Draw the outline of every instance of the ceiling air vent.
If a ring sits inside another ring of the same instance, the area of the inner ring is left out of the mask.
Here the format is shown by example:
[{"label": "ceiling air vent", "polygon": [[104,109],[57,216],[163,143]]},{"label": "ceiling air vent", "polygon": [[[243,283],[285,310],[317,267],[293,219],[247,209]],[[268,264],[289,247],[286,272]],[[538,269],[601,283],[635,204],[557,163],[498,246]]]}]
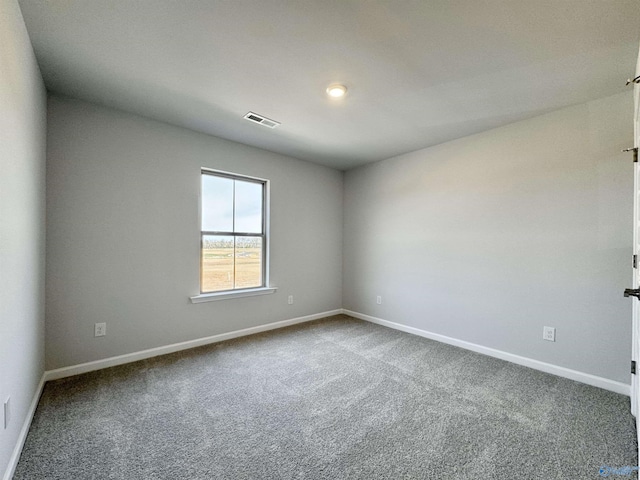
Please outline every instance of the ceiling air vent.
[{"label": "ceiling air vent", "polygon": [[280,122],[275,121],[253,112],[249,112],[243,117],[246,119],[253,122],[270,128],[274,128],[280,125]]}]

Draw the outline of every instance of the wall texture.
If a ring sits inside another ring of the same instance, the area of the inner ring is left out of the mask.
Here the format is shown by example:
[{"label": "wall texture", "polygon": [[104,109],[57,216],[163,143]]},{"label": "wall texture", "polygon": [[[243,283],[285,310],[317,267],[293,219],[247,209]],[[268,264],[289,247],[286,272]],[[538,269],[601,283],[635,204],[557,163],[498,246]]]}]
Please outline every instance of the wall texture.
[{"label": "wall texture", "polygon": [[[47,220],[47,272],[46,367],[52,369],[340,308],[342,304],[342,234],[343,172],[75,100],[50,96],[48,109]],[[271,180],[271,283],[280,289],[274,294],[191,305],[188,297],[199,293],[199,209],[200,167],[207,167]],[[107,337],[93,338],[95,322],[107,322]],[[294,295],[294,305],[287,305],[287,295]]]},{"label": "wall texture", "polygon": [[[625,93],[572,107],[350,171],[345,176],[344,279],[344,308],[420,329],[629,384],[629,363],[631,356],[631,300],[622,297],[623,289],[631,284],[633,169],[630,155],[619,152],[632,144],[632,95]],[[558,328],[556,343],[541,340],[544,325]],[[376,295],[384,297],[382,305],[376,305]]]},{"label": "wall texture", "polygon": [[[44,370],[44,329],[45,165],[46,94],[19,8],[15,0],[0,0],[0,421],[0,476],[4,475]],[[2,406],[10,396],[10,420],[7,430],[2,427]]]}]

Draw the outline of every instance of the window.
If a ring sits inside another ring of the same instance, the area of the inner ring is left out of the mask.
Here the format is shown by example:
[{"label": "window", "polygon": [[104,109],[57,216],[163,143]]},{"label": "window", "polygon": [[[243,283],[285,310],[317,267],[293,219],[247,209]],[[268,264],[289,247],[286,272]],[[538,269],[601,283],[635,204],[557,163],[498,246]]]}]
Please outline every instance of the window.
[{"label": "window", "polygon": [[201,180],[201,294],[220,292],[228,292],[267,287],[266,257],[267,245],[267,181],[238,175],[202,169]]}]

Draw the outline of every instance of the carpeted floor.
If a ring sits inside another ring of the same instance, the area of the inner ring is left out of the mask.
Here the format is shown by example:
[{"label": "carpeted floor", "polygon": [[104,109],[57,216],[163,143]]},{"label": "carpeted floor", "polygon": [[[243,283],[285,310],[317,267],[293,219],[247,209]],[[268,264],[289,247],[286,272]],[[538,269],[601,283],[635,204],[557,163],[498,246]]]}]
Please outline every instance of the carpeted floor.
[{"label": "carpeted floor", "polygon": [[[322,320],[47,383],[13,479],[172,479],[504,479],[600,479],[600,467],[637,466],[635,428],[627,397],[341,315]],[[611,479],[622,472],[609,471]],[[636,473],[618,478],[638,478]]]}]

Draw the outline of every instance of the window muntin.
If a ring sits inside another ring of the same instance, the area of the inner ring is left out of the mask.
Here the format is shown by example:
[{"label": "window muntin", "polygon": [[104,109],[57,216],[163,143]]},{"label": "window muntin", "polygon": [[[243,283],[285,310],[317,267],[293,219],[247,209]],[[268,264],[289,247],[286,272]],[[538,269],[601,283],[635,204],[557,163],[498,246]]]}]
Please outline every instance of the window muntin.
[{"label": "window muntin", "polygon": [[266,195],[267,183],[263,180],[203,169],[201,177],[201,293],[212,293],[266,287]]}]

